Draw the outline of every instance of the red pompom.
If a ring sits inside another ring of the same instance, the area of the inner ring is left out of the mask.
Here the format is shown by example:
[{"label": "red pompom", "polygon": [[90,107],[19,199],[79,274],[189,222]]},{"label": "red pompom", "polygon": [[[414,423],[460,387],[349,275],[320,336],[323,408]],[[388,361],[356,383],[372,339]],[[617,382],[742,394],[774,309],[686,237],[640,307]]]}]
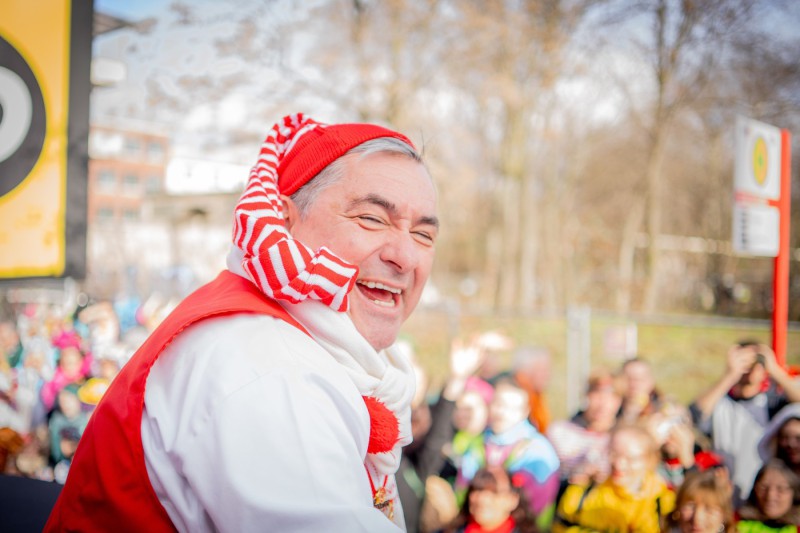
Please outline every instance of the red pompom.
[{"label": "red pompom", "polygon": [[370,416],[370,434],[367,452],[372,454],[388,452],[393,449],[399,438],[399,421],[393,412],[387,408],[385,404],[373,397],[363,396],[364,401]]}]

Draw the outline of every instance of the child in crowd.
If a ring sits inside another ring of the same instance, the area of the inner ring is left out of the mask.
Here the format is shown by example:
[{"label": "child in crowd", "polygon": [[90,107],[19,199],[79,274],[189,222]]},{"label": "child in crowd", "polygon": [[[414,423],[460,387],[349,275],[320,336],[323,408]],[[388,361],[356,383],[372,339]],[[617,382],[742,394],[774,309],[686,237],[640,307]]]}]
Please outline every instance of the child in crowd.
[{"label": "child in crowd", "polygon": [[42,386],[41,396],[44,407],[49,411],[54,407],[59,391],[70,383],[82,384],[91,373],[92,363],[91,355],[84,353],[83,341],[75,331],[64,331],[53,340],[53,344],[58,350],[58,361],[56,370],[53,378]]},{"label": "child in crowd", "polygon": [[722,481],[718,475],[712,470],[706,470],[702,472],[693,472],[687,475],[676,497],[675,511],[668,516],[665,529],[670,533],[733,533],[735,529],[732,505],[729,485]]},{"label": "child in crowd", "polygon": [[613,430],[609,447],[609,456],[612,472],[607,480],[599,484],[592,483],[569,485],[560,500],[553,532],[602,531],[635,531],[639,533],[660,533],[662,520],[674,509],[675,495],[656,472],[658,457],[657,444],[647,429],[638,425],[620,425]]},{"label": "child in crowd", "polygon": [[54,467],[54,479],[57,483],[64,484],[66,481],[72,459],[77,448],[81,435],[77,428],[70,426],[66,426],[59,431],[59,440],[60,452],[62,459],[57,462]]},{"label": "child in crowd", "polygon": [[538,531],[535,518],[531,513],[523,491],[518,487],[521,483],[500,466],[490,466],[478,470],[469,484],[465,500],[457,517],[443,532],[450,533],[534,533]]},{"label": "child in crowd", "polygon": [[65,458],[61,446],[62,431],[66,428],[73,428],[79,437],[82,434],[88,422],[88,415],[83,411],[81,402],[78,395],[78,386],[75,384],[69,384],[59,391],[57,409],[53,413],[50,419],[49,425],[49,429],[51,441],[51,458],[54,465]]},{"label": "child in crowd", "polygon": [[455,432],[452,442],[444,448],[446,460],[440,476],[454,484],[457,472],[460,467],[463,456],[470,447],[481,442],[488,423],[488,409],[494,394],[494,388],[487,382],[480,378],[474,376],[467,380],[464,390],[456,400],[452,418],[452,422]]}]

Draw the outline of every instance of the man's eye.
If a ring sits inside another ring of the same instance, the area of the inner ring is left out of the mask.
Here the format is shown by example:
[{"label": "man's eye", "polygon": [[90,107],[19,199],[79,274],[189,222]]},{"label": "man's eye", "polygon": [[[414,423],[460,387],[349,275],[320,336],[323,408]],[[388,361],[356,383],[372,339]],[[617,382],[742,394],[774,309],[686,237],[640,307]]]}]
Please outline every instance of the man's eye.
[{"label": "man's eye", "polygon": [[379,218],[375,216],[371,215],[362,215],[358,217],[360,221],[366,222],[372,224],[383,224],[383,221]]},{"label": "man's eye", "polygon": [[430,233],[422,231],[414,232],[414,234],[418,240],[424,244],[433,244],[435,240],[434,236]]}]

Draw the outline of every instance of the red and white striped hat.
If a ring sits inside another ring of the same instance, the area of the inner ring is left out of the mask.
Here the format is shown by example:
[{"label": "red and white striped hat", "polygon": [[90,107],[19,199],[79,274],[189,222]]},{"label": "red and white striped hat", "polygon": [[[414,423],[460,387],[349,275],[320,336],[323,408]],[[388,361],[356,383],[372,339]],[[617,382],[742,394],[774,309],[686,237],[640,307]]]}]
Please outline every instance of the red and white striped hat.
[{"label": "red and white striped hat", "polygon": [[348,306],[347,295],[354,285],[358,269],[339,258],[325,247],[315,251],[291,237],[285,226],[280,196],[293,194],[328,165],[351,149],[369,140],[384,137],[397,138],[413,148],[413,143],[402,134],[374,124],[342,124],[330,125],[317,122],[299,113],[287,116],[273,126],[262,145],[259,157],[251,171],[246,188],[236,207],[233,232],[233,242],[244,254],[242,265],[248,276],[267,296],[296,303],[310,297],[319,300],[337,311],[346,311]]}]

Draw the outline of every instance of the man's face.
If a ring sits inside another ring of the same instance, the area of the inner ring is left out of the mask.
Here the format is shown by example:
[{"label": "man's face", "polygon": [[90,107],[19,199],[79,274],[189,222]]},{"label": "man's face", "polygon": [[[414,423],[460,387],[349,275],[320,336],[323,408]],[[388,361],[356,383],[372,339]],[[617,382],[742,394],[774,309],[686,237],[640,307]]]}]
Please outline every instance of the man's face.
[{"label": "man's face", "polygon": [[732,395],[737,398],[751,398],[760,392],[762,384],[767,377],[766,371],[764,367],[761,363],[755,363],[748,372],[744,373],[737,384],[733,386]]},{"label": "man's face", "polygon": [[376,350],[384,349],[394,342],[403,323],[416,306],[431,271],[434,255],[434,245],[438,232],[435,190],[424,166],[407,157],[395,154],[376,153],[365,156],[354,154],[347,156],[344,176],[337,182],[321,191],[305,217],[300,219],[287,198],[287,226],[293,237],[315,250],[324,246],[346,261],[357,266],[359,270],[356,286],[351,292],[349,313],[356,328]]}]

